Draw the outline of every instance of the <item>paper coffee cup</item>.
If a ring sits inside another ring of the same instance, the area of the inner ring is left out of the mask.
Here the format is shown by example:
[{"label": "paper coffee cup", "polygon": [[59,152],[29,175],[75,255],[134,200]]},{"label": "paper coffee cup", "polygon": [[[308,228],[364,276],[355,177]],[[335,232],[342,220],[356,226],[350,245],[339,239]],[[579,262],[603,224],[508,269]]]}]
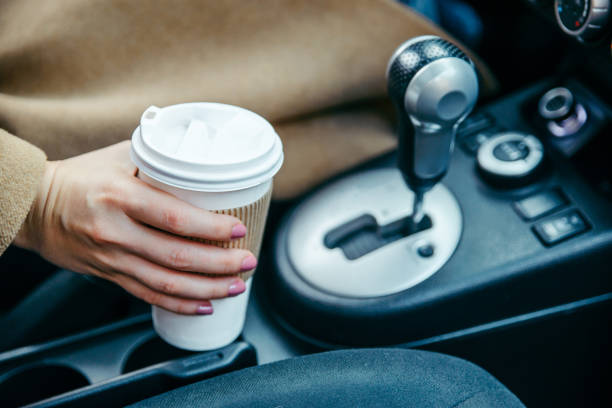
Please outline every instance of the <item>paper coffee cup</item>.
[{"label": "paper coffee cup", "polygon": [[[140,125],[132,134],[131,158],[139,169],[138,176],[144,181],[197,207],[235,216],[241,220],[248,229],[244,238],[227,242],[200,240],[206,243],[226,247],[249,249],[257,257],[259,253],[272,191],[272,178],[280,168],[283,160],[282,143],[271,125],[262,117],[245,109],[234,106],[214,103],[189,103],[160,108],[151,106],[142,115]],[[155,306],[152,307],[154,327],[161,338],[174,346],[191,350],[210,350],[229,344],[239,336],[243,327],[252,280],[251,272],[240,275],[246,282],[246,291],[238,296],[211,300],[214,311],[213,315],[192,316],[180,315]]]}]

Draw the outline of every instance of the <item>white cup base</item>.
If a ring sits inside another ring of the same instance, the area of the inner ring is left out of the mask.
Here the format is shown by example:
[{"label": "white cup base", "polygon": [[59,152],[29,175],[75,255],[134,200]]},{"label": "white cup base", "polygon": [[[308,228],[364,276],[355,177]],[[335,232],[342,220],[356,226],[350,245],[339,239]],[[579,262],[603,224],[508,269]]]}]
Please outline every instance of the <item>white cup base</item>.
[{"label": "white cup base", "polygon": [[190,316],[177,314],[155,306],[152,307],[153,324],[156,331],[161,338],[172,345],[179,348],[196,351],[212,350],[231,344],[241,333],[244,325],[252,281],[252,277],[246,281],[246,291],[238,296],[211,300],[213,311],[212,315]]}]

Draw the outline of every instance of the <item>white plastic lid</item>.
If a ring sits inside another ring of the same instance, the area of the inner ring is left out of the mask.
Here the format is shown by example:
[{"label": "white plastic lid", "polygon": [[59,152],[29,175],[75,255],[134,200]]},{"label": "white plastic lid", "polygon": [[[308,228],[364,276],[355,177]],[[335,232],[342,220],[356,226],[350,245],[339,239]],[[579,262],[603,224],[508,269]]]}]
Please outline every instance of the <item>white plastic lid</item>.
[{"label": "white plastic lid", "polygon": [[160,108],[151,105],[143,114],[140,123],[132,135],[131,158],[139,169],[151,177],[164,183],[185,189],[203,191],[232,191],[248,188],[262,183],[272,178],[281,167],[283,160],[282,142],[267,120],[251,111],[235,106],[216,103],[187,103]]}]

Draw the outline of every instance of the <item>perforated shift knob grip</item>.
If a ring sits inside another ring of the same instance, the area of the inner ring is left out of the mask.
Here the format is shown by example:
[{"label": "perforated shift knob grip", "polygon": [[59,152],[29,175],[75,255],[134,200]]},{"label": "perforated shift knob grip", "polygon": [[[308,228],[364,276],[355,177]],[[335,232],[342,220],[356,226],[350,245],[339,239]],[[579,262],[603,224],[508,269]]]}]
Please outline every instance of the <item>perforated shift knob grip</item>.
[{"label": "perforated shift knob grip", "polygon": [[430,63],[436,60],[449,57],[461,59],[472,66],[471,60],[459,48],[447,41],[435,36],[420,36],[412,39],[404,43],[395,51],[394,55],[390,58],[387,70],[388,86],[389,95],[394,99],[403,99],[409,83],[413,79],[417,72]]},{"label": "perforated shift knob grip", "polygon": [[398,112],[399,124],[399,144],[398,165],[407,183],[413,190],[424,192],[434,186],[446,173],[456,130],[461,121],[469,114],[476,102],[478,93],[478,82],[473,63],[459,48],[447,41],[435,36],[422,36],[410,40],[401,45],[390,59],[387,70],[388,92]]}]

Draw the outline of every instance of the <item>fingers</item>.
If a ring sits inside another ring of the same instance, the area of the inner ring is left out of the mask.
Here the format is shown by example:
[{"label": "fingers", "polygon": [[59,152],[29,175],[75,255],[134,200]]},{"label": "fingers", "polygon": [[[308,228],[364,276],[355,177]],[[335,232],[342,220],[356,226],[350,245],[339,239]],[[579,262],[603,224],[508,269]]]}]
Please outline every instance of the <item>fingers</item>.
[{"label": "fingers", "polygon": [[116,275],[114,281],[128,292],[137,297],[150,304],[161,307],[172,312],[187,315],[209,315],[213,313],[213,308],[210,301],[204,300],[184,299],[164,294],[153,290],[134,279],[126,275]]},{"label": "fingers", "polygon": [[176,236],[132,222],[129,232],[125,233],[121,240],[121,244],[124,249],[140,256],[152,262],[174,270],[181,271],[214,274],[236,274],[254,269],[257,264],[257,260],[249,250],[230,248],[221,248],[213,245],[209,245]]},{"label": "fingers", "polygon": [[174,271],[155,264],[131,254],[125,254],[116,258],[114,269],[137,280],[152,290],[169,296],[192,299],[216,299],[239,295],[247,289],[243,280],[235,276],[212,277]]},{"label": "fingers", "polygon": [[233,239],[245,237],[246,229],[238,218],[227,215],[218,214],[195,207],[163,191],[156,189],[137,179],[133,179],[133,192],[125,201],[122,206],[125,213],[130,217],[146,224],[177,235],[214,240],[228,241]]}]

